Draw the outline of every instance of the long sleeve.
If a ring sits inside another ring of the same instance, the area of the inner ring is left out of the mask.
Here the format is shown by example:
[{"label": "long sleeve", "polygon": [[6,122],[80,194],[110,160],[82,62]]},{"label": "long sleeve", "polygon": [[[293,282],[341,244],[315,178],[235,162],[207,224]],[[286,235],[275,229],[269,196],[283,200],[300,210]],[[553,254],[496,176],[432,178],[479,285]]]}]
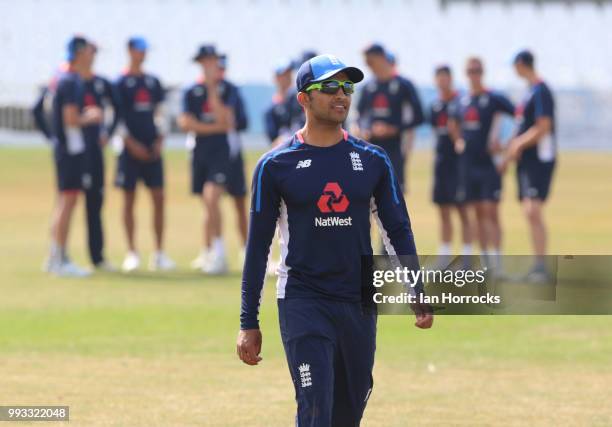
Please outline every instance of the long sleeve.
[{"label": "long sleeve", "polygon": [[264,116],[264,121],[265,125],[266,133],[271,143],[278,137],[279,133],[279,128],[274,112],[274,106],[271,106],[266,112]]},{"label": "long sleeve", "polygon": [[44,103],[45,105],[45,100],[48,95],[48,89],[44,88],[42,91],[40,96],[34,106],[32,111],[34,122],[36,126],[44,135],[48,139],[52,138],[51,130],[46,118],[45,110]]},{"label": "long sleeve", "polygon": [[252,198],[250,216],[250,221],[242,283],[242,294],[240,322],[241,329],[250,329],[259,328],[258,316],[270,247],[274,234],[279,213],[281,197],[270,171],[273,154],[267,154],[259,162],[254,173],[252,187]]},{"label": "long sleeve", "polygon": [[402,127],[404,129],[412,129],[418,126],[424,122],[424,115],[422,106],[416,89],[414,85],[409,81],[403,79],[402,82],[404,90],[405,101],[410,105],[412,112],[411,116],[409,120],[403,122]]}]

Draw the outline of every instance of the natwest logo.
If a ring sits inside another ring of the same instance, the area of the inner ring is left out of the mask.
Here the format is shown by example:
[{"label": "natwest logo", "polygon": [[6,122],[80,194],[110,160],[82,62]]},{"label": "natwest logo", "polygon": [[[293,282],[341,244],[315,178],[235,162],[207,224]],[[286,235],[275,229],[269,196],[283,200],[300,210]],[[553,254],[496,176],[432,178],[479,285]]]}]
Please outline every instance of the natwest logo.
[{"label": "natwest logo", "polygon": [[319,210],[323,213],[329,213],[333,212],[337,213],[341,213],[346,211],[349,205],[349,200],[342,192],[341,188],[337,182],[330,182],[325,185],[323,192],[317,203]]}]

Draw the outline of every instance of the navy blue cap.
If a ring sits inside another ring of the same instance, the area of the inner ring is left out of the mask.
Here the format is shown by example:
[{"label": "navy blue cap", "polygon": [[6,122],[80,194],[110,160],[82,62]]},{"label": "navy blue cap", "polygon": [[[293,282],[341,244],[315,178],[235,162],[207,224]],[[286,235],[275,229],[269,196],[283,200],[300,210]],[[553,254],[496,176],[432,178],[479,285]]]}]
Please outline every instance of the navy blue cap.
[{"label": "navy blue cap", "polygon": [[387,53],[386,49],[384,48],[382,44],[378,43],[373,43],[364,49],[364,54],[368,55],[371,54],[386,55]]},{"label": "navy blue cap", "polygon": [[219,56],[214,45],[206,44],[200,46],[197,53],[196,54],[193,58],[193,61],[197,61],[205,57],[216,57],[218,58]]},{"label": "navy blue cap", "polygon": [[347,66],[334,55],[324,54],[315,57],[303,63],[299,68],[296,79],[296,84],[298,91],[303,91],[309,84],[325,80],[340,72],[345,72],[350,80],[355,83],[362,81],[364,77],[363,71],[355,67],[351,67]]},{"label": "navy blue cap", "polygon": [[66,60],[70,61],[74,60],[75,57],[78,51],[82,50],[84,48],[89,44],[87,40],[82,36],[73,36],[68,42],[66,46]]},{"label": "navy blue cap", "polygon": [[434,71],[436,75],[440,73],[452,74],[452,72],[450,66],[446,64],[443,64],[436,66],[435,71]]},{"label": "navy blue cap", "polygon": [[144,37],[140,36],[134,36],[129,38],[128,43],[128,48],[143,52],[147,51],[147,50],[149,46],[147,41]]},{"label": "navy blue cap", "polygon": [[514,64],[519,63],[521,63],[531,67],[533,67],[534,63],[534,56],[530,51],[525,49],[518,52],[515,56],[513,62]]}]

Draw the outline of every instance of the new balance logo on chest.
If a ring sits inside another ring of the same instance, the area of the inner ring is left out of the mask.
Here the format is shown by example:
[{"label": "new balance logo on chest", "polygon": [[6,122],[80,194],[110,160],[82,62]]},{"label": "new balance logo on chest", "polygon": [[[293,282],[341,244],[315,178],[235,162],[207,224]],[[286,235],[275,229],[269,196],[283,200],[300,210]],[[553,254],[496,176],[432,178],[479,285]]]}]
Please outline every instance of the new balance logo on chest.
[{"label": "new balance logo on chest", "polygon": [[298,161],[296,168],[296,169],[303,168],[307,168],[311,166],[312,160],[310,159],[305,159],[307,160],[302,160]]},{"label": "new balance logo on chest", "polygon": [[358,152],[350,152],[350,157],[353,171],[363,171],[363,166]]}]

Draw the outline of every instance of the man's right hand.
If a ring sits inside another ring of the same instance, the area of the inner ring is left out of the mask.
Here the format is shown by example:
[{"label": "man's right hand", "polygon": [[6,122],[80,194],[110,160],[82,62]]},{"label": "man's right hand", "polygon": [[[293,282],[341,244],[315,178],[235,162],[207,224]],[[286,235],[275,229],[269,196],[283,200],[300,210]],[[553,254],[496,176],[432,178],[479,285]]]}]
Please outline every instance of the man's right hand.
[{"label": "man's right hand", "polygon": [[103,112],[101,108],[97,106],[89,106],[84,108],[81,117],[81,124],[84,125],[100,124],[103,120]]},{"label": "man's right hand", "polygon": [[258,355],[261,353],[262,339],[262,335],[260,329],[249,329],[245,330],[240,330],[238,334],[236,348],[238,357],[246,364],[251,365],[256,365],[263,359]]},{"label": "man's right hand", "polygon": [[145,162],[150,161],[152,156],[150,150],[142,144],[134,139],[130,137],[126,137],[124,140],[124,144],[129,153],[137,160]]}]

